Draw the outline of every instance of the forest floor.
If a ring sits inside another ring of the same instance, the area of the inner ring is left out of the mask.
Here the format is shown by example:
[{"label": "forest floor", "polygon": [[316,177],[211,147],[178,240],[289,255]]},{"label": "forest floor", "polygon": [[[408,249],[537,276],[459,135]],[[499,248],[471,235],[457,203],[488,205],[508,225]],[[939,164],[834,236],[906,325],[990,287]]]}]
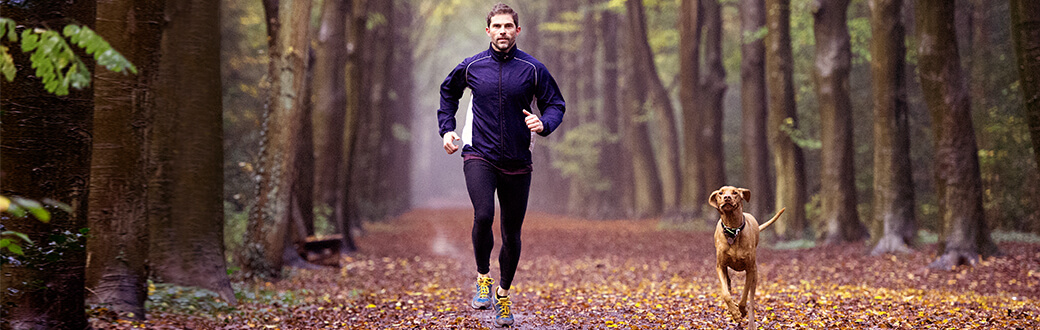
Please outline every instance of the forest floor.
[{"label": "forest floor", "polygon": [[[281,282],[235,283],[239,304],[231,308],[207,294],[162,285],[151,292],[147,322],[130,322],[102,309],[91,310],[92,324],[98,328],[122,329],[141,327],[156,329],[478,329],[494,327],[491,310],[474,311],[467,305],[473,293],[475,272],[470,235],[472,212],[467,210],[417,210],[385,223],[369,224],[358,241],[360,252],[343,258],[339,268],[288,271]],[[593,221],[530,213],[524,226],[522,259],[511,291],[517,329],[743,329],[725,314],[719,296],[710,226],[681,226],[662,224],[655,220],[623,221]],[[935,245],[925,245],[912,254],[870,256],[864,244],[800,249],[775,249],[767,239],[758,249],[759,277],[756,314],[761,328],[852,329],[1040,329],[1040,243],[999,243],[1004,255],[988,258],[971,267],[963,266],[946,272],[925,267],[935,258]],[[736,291],[743,285],[743,273],[731,273]],[[497,247],[492,256],[492,275],[497,279]]]}]

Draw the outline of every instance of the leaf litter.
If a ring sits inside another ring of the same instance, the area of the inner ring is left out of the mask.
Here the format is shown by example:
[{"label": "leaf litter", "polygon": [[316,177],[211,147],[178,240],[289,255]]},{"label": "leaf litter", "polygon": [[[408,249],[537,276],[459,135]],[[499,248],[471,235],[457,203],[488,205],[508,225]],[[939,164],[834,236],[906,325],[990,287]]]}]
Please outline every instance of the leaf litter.
[{"label": "leaf litter", "polygon": [[[130,321],[97,308],[91,311],[91,324],[98,329],[491,329],[493,312],[472,310],[468,305],[476,276],[470,239],[472,214],[466,210],[417,210],[389,222],[367,224],[365,234],[357,240],[361,252],[343,257],[339,268],[287,271],[285,279],[275,282],[236,282],[240,304],[234,307],[189,301],[170,308],[151,308],[145,321]],[[721,304],[711,231],[664,227],[656,220],[590,221],[531,212],[525,221],[523,255],[511,290],[517,329],[743,329],[743,325],[730,320]],[[772,329],[868,328],[873,329],[960,329],[975,328],[1040,329],[1040,244],[1001,242],[1003,255],[982,260],[975,265],[946,271],[926,268],[935,257],[935,245],[920,246],[915,253],[869,256],[869,247],[859,244],[791,250],[772,250],[765,241],[758,250],[759,285],[755,302],[759,328]],[[739,293],[744,281],[743,273],[731,272],[734,291]],[[498,279],[497,248],[492,255],[492,276]]]}]

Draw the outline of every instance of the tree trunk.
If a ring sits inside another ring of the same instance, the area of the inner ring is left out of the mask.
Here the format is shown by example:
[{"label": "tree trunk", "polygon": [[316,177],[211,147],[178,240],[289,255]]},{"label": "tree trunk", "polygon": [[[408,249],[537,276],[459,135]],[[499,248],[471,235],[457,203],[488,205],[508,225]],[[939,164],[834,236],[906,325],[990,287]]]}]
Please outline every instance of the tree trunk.
[{"label": "tree trunk", "polygon": [[[653,146],[651,145],[647,120],[648,110],[642,99],[647,92],[645,84],[639,77],[638,69],[634,69],[634,63],[639,56],[634,50],[638,36],[630,33],[626,36],[626,51],[623,56],[624,62],[620,67],[625,69],[625,77],[624,84],[621,89],[623,93],[623,104],[620,119],[623,129],[620,136],[621,142],[628,159],[632,162],[631,167],[632,207],[631,214],[637,218],[656,216],[660,215],[661,201],[661,186],[654,162]],[[625,18],[633,21],[632,14]]]},{"label": "tree trunk", "polygon": [[91,170],[88,225],[93,230],[87,244],[86,286],[91,289],[86,301],[90,304],[104,305],[124,318],[138,320],[145,319],[145,301],[147,297],[147,278],[146,261],[148,256],[147,197],[148,171],[147,133],[155,103],[153,89],[157,72],[162,32],[159,23],[163,18],[164,2],[119,0],[99,2],[97,12],[97,33],[102,36],[138,68],[137,76],[103,70],[96,72],[94,120],[95,124]]},{"label": "tree trunk", "polygon": [[765,47],[762,39],[744,39],[753,37],[766,23],[763,0],[740,0],[741,31],[743,36],[741,46],[741,95],[743,115],[741,140],[743,148],[744,187],[750,189],[754,194],[755,198],[745,210],[760,218],[770,212],[771,204],[775,197],[769,173],[769,152],[767,142],[767,99],[765,75]]},{"label": "tree trunk", "polygon": [[910,150],[910,130],[908,120],[907,90],[905,76],[905,32],[901,18],[902,0],[870,0],[872,35],[871,48],[872,64],[872,85],[874,104],[874,184],[873,213],[874,221],[883,223],[883,234],[871,254],[875,255],[892,252],[910,252],[917,230]]},{"label": "tree trunk", "polygon": [[700,0],[681,0],[679,17],[680,47],[680,97],[683,119],[683,144],[682,163],[681,212],[695,217],[699,214],[706,199],[706,192],[708,188],[704,186],[704,172],[700,158],[705,155],[702,144],[699,140],[702,125],[706,124],[704,120],[704,110],[699,106],[702,95],[700,91],[700,52],[702,17],[700,6]]},{"label": "tree trunk", "polygon": [[790,0],[767,0],[767,23],[769,31],[766,37],[766,61],[767,83],[769,91],[769,101],[768,138],[773,151],[776,170],[776,195],[774,207],[778,210],[785,207],[791,209],[783,221],[774,223],[773,228],[780,237],[786,239],[799,239],[806,238],[806,232],[809,226],[805,215],[806,193],[806,186],[804,157],[801,148],[797,146],[789,135],[781,130],[782,126],[788,125],[798,130],[798,120],[794,89],[793,72],[794,61],[791,47]]},{"label": "tree trunk", "polygon": [[849,90],[849,77],[851,58],[850,39],[846,22],[846,14],[850,0],[824,0],[816,2],[814,13],[814,31],[816,43],[814,74],[817,96],[820,107],[821,133],[822,147],[821,153],[822,165],[821,195],[822,203],[821,218],[826,225],[825,244],[835,244],[860,240],[869,235],[864,225],[860,222],[856,206],[852,112]]},{"label": "tree trunk", "polygon": [[297,168],[292,156],[300,143],[293,138],[305,119],[301,110],[304,100],[303,93],[308,51],[308,26],[311,4],[309,0],[293,1],[264,0],[264,5],[268,23],[270,63],[269,68],[270,89],[264,119],[259,169],[258,198],[248,223],[243,269],[249,276],[272,278],[279,278],[283,265],[302,266],[304,263],[298,254],[288,252],[295,249],[289,242],[294,233],[291,210],[291,199],[297,193],[293,191]]},{"label": "tree trunk", "polygon": [[200,0],[166,1],[164,33],[160,48],[161,55],[155,88],[156,107],[149,149],[151,180],[149,187],[149,260],[151,276],[160,281],[205,288],[218,293],[225,300],[231,303],[236,301],[227,276],[223,235],[224,224],[223,203],[222,93],[220,70],[220,34],[213,32],[219,30],[219,2]]},{"label": "tree trunk", "polygon": [[[701,87],[704,95],[700,98],[702,119],[700,135],[698,139],[702,149],[699,156],[701,164],[703,184],[704,189],[703,194],[728,184],[725,172],[725,151],[723,147],[723,137],[724,99],[727,88],[725,67],[722,62],[722,38],[723,24],[721,16],[721,7],[718,0],[701,0],[703,12],[705,75]],[[702,208],[707,207],[705,194],[700,196],[699,202]]]},{"label": "tree trunk", "polygon": [[313,48],[308,46],[308,51],[305,58],[307,62],[302,90],[302,99],[299,130],[295,132],[294,140],[298,142],[298,146],[294,151],[292,160],[296,166],[296,178],[292,180],[294,185],[291,206],[292,220],[297,223],[300,232],[295,243],[303,244],[307,237],[315,235],[314,193],[316,180],[313,111],[313,104],[311,95],[313,95],[313,82],[315,57],[313,53]]},{"label": "tree trunk", "polygon": [[[79,234],[88,224],[88,185],[90,172],[93,108],[93,89],[71,90],[67,96],[60,97],[47,92],[38,78],[34,77],[29,55],[12,46],[10,53],[18,70],[14,82],[0,79],[0,121],[3,138],[0,142],[0,172],[3,176],[0,195],[22,197],[35,200],[52,199],[68,204],[74,209],[71,214],[50,207],[52,217],[47,224],[30,217],[4,221],[5,229],[25,233],[36,244],[24,246],[25,256],[16,258],[23,262],[18,266],[5,262],[0,265],[0,327],[15,329],[82,329],[88,327],[84,310],[85,292],[85,236]],[[5,16],[28,28],[45,26],[58,29],[72,23],[93,27],[96,13],[95,1],[39,1],[16,6],[4,1],[0,8]],[[48,262],[43,254],[47,249],[62,253],[62,258]],[[62,236],[69,241],[56,247],[48,245],[53,242],[52,235]],[[92,72],[94,60],[84,59]]]},{"label": "tree trunk", "polygon": [[316,170],[316,204],[317,209],[328,208],[330,211],[337,202],[336,193],[338,186],[339,165],[343,158],[343,136],[346,114],[346,80],[345,76],[346,56],[346,17],[349,12],[350,0],[328,0],[323,2],[320,23],[316,37],[314,83],[315,128]]},{"label": "tree trunk", "polygon": [[[357,140],[363,138],[365,111],[369,111],[367,80],[368,76],[365,67],[365,51],[367,47],[365,43],[367,7],[368,0],[353,0],[347,16],[348,25],[347,30],[347,107],[346,150],[347,159],[340,166],[343,177],[343,204],[339,206],[336,212],[342,212],[337,217],[342,219],[344,230],[348,232],[355,230],[360,230],[361,226],[359,209],[363,206],[357,202],[363,195],[363,189],[362,182],[358,182],[353,173],[362,170],[357,167],[359,154],[358,144]],[[344,233],[344,249],[348,252],[357,250],[351,236]]]},{"label": "tree trunk", "polygon": [[354,247],[346,215],[346,203],[349,161],[344,161],[352,149],[352,135],[356,130],[350,120],[355,116],[348,116],[348,106],[347,81],[351,81],[347,74],[348,55],[347,50],[347,25],[353,5],[353,0],[329,0],[324,2],[319,32],[315,74],[317,111],[322,113],[324,138],[318,138],[316,142],[321,145],[316,163],[319,164],[316,180],[320,197],[319,208],[328,210],[330,221],[343,238],[342,252],[351,252]]},{"label": "tree trunk", "polygon": [[1015,46],[1021,88],[1023,95],[1023,109],[1032,139],[1032,144],[1038,172],[1040,172],[1040,2],[1027,0],[1009,0],[1011,4],[1010,9],[1012,20],[1012,36]]},{"label": "tree trunk", "polygon": [[661,191],[661,211],[666,218],[675,218],[678,214],[678,203],[681,186],[678,153],[678,141],[675,117],[668,94],[658,76],[653,54],[648,42],[645,15],[642,0],[627,1],[627,9],[630,17],[629,24],[633,49],[636,83],[641,85],[645,92],[637,95],[641,106],[646,107],[650,118],[654,125],[654,159],[657,169]]},{"label": "tree trunk", "polygon": [[[602,91],[603,101],[602,114],[600,121],[609,134],[620,137],[622,127],[619,118],[626,115],[619,110],[618,87],[620,78],[619,73],[618,35],[617,31],[618,15],[611,11],[602,11],[601,16],[601,33],[603,48],[603,84]],[[604,157],[599,163],[600,172],[610,183],[610,188],[603,192],[592,197],[597,200],[596,207],[601,210],[603,218],[611,219],[622,218],[626,216],[626,210],[631,209],[632,184],[630,176],[626,174],[631,172],[624,161],[608,161]],[[602,155],[609,157],[624,154],[621,138],[612,142],[608,142],[603,146]]]},{"label": "tree trunk", "polygon": [[[395,47],[393,54],[387,96],[389,103],[385,126],[387,139],[384,147],[390,151],[384,164],[388,164],[386,178],[386,190],[391,201],[388,215],[395,217],[407,211],[411,206],[412,195],[410,182],[412,158],[411,148],[413,140],[410,130],[414,104],[413,97],[414,84],[413,80],[414,48],[407,47]],[[398,0],[392,9],[393,21],[391,25],[391,43],[398,45],[410,45],[414,43],[411,37],[411,33],[414,26],[413,5],[408,0]]]},{"label": "tree trunk", "polygon": [[970,110],[970,102],[965,85],[964,74],[958,60],[959,56],[953,18],[955,8],[952,2],[940,0],[919,0],[916,9],[917,16],[916,27],[920,68],[920,78],[925,99],[932,115],[936,155],[936,181],[939,204],[939,213],[942,218],[943,228],[940,237],[942,251],[937,259],[929,265],[933,268],[948,269],[961,264],[973,265],[981,256],[989,256],[1000,252],[990,237],[989,230],[985,222],[982,204],[982,191],[977,148]]}]

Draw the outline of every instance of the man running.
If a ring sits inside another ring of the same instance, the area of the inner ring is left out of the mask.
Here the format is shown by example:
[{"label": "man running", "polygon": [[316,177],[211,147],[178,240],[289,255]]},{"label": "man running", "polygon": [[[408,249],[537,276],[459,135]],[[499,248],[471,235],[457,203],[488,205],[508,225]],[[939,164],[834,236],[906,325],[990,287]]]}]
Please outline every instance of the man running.
[{"label": "man running", "polygon": [[[505,4],[496,4],[487,15],[486,33],[490,39],[490,48],[464,60],[453,69],[442,84],[440,106],[438,112],[439,132],[443,139],[443,147],[448,154],[453,154],[460,148],[454,142],[461,140],[467,189],[474,208],[474,220],[472,238],[477,268],[476,291],[470,305],[477,309],[494,308],[496,325],[507,326],[513,323],[509,291],[519,260],[521,249],[521,229],[525,216],[530,188],[532,167],[531,146],[534,132],[546,137],[561,124],[565,108],[565,102],[555,81],[544,65],[533,57],[517,48],[516,39],[521,30],[516,12]],[[494,281],[490,276],[490,256],[494,243],[492,228],[495,212],[494,199],[497,190],[501,212],[500,281],[493,300],[489,294]],[[472,97],[461,139],[455,132],[456,126],[455,115],[465,88],[471,89]],[[532,101],[536,101],[542,115],[541,119],[530,111]]]}]

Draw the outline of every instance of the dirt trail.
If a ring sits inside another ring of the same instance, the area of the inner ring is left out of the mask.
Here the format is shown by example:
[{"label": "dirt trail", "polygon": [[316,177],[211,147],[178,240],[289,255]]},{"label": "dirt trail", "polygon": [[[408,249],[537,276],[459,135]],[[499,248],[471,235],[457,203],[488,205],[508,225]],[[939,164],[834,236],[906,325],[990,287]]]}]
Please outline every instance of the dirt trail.
[{"label": "dirt trail", "polygon": [[[737,324],[724,315],[718,299],[711,232],[669,229],[654,220],[591,221],[531,213],[524,224],[522,260],[512,289],[518,329],[738,329]],[[760,246],[759,258],[760,278],[757,315],[762,328],[1007,328],[1040,329],[1040,244],[1000,244],[1006,256],[989,259],[972,268],[965,267],[952,271],[931,271],[924,267],[934,256],[929,245],[910,255],[870,257],[865,245],[814,248],[803,250],[774,250]],[[475,311],[468,308],[475,273],[470,236],[472,212],[464,209],[414,211],[390,222],[366,225],[366,235],[357,239],[361,252],[345,258],[341,268],[293,272],[289,279],[263,286],[265,290],[294,293],[298,300],[290,306],[271,306],[269,302],[244,300],[237,315],[225,321],[173,315],[156,316],[151,325],[188,326],[203,328],[237,328],[251,325],[283,328],[430,329],[475,329],[492,327],[491,311]],[[492,275],[497,279],[497,247],[492,256]],[[736,287],[743,285],[742,273],[732,276]]]}]

